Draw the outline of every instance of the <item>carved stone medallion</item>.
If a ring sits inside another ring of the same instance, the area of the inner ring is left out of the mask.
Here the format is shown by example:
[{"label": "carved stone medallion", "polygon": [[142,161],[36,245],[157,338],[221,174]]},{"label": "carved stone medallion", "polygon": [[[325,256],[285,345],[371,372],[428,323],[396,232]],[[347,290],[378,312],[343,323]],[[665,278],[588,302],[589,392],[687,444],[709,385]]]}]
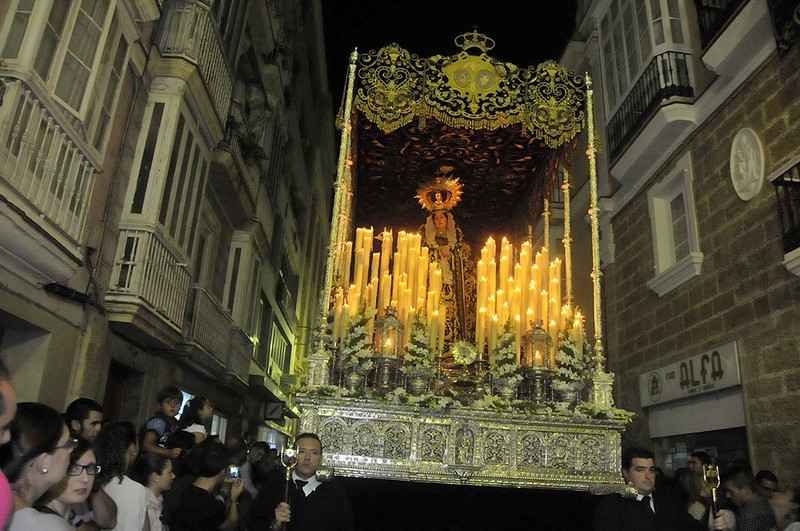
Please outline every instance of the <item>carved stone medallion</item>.
[{"label": "carved stone medallion", "polygon": [[748,201],[757,196],[761,189],[764,179],[764,153],[761,141],[755,131],[749,128],[743,128],[737,132],[732,143],[730,155],[730,171],[732,184],[739,198],[744,201]]}]

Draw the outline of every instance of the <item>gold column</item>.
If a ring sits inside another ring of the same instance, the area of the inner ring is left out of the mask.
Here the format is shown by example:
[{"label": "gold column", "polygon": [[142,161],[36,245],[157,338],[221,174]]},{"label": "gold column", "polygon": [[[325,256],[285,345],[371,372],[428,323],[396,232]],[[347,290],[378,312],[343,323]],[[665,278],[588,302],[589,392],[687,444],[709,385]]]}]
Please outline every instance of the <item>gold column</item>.
[{"label": "gold column", "polygon": [[596,162],[595,133],[593,115],[593,93],[591,79],[587,72],[586,78],[587,90],[587,125],[588,141],[587,156],[589,161],[591,202],[590,211],[592,234],[592,249],[593,265],[592,274],[594,298],[593,314],[595,331],[595,340],[593,361],[595,365],[593,377],[592,400],[596,406],[603,408],[609,408],[613,406],[613,397],[612,393],[614,373],[604,371],[606,360],[602,343],[601,294],[601,279],[599,237],[597,175]]},{"label": "gold column", "polygon": [[[551,215],[550,208],[550,201],[546,198],[544,201],[544,209],[543,216],[544,220],[543,235],[543,247],[548,248],[548,259],[554,255],[550,245],[550,219]],[[542,271],[542,278],[548,278],[546,285],[543,281],[543,286],[538,289],[541,289],[546,286],[548,302],[545,306],[547,308],[547,312],[544,317],[544,328],[549,330],[549,325],[551,317],[549,313],[550,306],[549,301],[552,294],[551,289],[549,273],[549,263],[545,263],[545,267],[546,271]]]},{"label": "gold column", "polygon": [[587,124],[588,142],[587,155],[589,163],[590,179],[590,208],[589,212],[591,220],[592,238],[592,251],[593,265],[592,269],[593,291],[593,314],[595,334],[594,361],[598,370],[604,370],[605,358],[602,343],[601,292],[601,277],[599,240],[598,197],[596,159],[596,151],[594,141],[595,134],[593,114],[593,92],[591,79],[588,73],[586,77],[587,87]]},{"label": "gold column", "polygon": [[341,121],[342,133],[337,171],[337,178],[335,185],[334,205],[329,243],[329,251],[325,275],[325,284],[323,290],[321,311],[323,314],[329,310],[334,278],[337,274],[341,277],[342,259],[346,237],[350,230],[352,193],[352,106],[356,68],[358,54],[356,49],[350,54],[347,81],[343,110],[340,116]]},{"label": "gold column", "polygon": [[[565,260],[565,275],[566,293],[562,304],[568,305],[570,309],[570,315],[566,318],[571,319],[573,299],[572,272],[571,245],[572,241],[571,234],[570,207],[570,191],[569,172],[565,167],[563,171],[562,189],[564,212],[564,235],[562,242],[564,246]],[[566,319],[564,325],[567,325]]]}]

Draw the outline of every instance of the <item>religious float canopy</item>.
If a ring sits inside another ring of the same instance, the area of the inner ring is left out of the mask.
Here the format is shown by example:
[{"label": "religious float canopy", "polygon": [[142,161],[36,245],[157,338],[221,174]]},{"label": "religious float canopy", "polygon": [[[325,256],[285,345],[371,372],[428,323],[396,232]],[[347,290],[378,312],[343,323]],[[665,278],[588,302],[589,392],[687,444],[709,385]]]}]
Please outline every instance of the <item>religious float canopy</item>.
[{"label": "religious float canopy", "polygon": [[[395,44],[364,54],[352,53],[340,117],[342,133],[325,287],[305,384],[297,392],[302,431],[315,431],[322,437],[327,463],[344,475],[401,480],[590,490],[596,492],[620,488],[620,435],[631,414],[612,407],[612,374],[606,372],[600,319],[599,242],[590,80],[550,61],[524,69],[488,56],[494,41],[474,31],[455,38],[461,52],[451,56],[418,57]],[[572,301],[569,214],[569,169],[578,134],[588,128],[591,196],[594,343],[583,336],[583,317]],[[564,249],[558,256],[532,241],[531,226],[544,219],[544,242],[549,241],[549,199],[556,179],[564,194]],[[473,261],[470,248],[484,247]]]}]

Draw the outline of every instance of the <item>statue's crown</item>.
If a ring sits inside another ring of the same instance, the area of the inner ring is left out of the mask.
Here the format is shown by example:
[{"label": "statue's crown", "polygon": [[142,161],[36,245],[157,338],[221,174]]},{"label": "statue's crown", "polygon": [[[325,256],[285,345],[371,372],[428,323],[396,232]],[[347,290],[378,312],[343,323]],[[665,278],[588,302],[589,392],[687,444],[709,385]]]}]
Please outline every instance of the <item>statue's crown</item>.
[{"label": "statue's crown", "polygon": [[461,199],[463,185],[460,183],[458,178],[453,179],[440,176],[427,182],[418,189],[416,197],[419,201],[422,207],[430,212],[445,210],[450,211]]},{"label": "statue's crown", "polygon": [[471,48],[476,48],[484,52],[491,50],[495,47],[495,41],[487,36],[477,32],[477,28],[471,32],[465,33],[456,37],[454,40],[456,45],[460,48],[465,51]]}]

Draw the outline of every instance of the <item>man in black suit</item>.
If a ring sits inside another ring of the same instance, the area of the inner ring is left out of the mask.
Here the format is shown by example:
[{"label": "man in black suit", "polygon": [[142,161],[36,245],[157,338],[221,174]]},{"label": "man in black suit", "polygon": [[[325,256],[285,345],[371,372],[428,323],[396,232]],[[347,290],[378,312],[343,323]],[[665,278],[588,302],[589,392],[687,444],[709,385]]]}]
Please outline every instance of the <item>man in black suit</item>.
[{"label": "man in black suit", "polygon": [[322,461],[322,445],[318,435],[311,433],[303,433],[296,438],[297,462],[289,484],[289,504],[283,501],[285,481],[285,469],[276,469],[267,476],[260,491],[253,504],[250,526],[250,531],[279,530],[283,523],[287,523],[287,531],[354,531],[354,526],[351,506],[343,486],[335,478],[321,483],[315,474]]},{"label": "man in black suit", "polygon": [[619,494],[610,494],[601,501],[596,510],[593,523],[593,531],[700,531],[708,528],[705,524],[696,520],[684,510],[675,504],[670,499],[655,492],[655,471],[654,454],[649,450],[634,447],[626,450],[622,453],[623,468],[622,472],[625,481],[636,489],[636,496],[625,497]]}]

